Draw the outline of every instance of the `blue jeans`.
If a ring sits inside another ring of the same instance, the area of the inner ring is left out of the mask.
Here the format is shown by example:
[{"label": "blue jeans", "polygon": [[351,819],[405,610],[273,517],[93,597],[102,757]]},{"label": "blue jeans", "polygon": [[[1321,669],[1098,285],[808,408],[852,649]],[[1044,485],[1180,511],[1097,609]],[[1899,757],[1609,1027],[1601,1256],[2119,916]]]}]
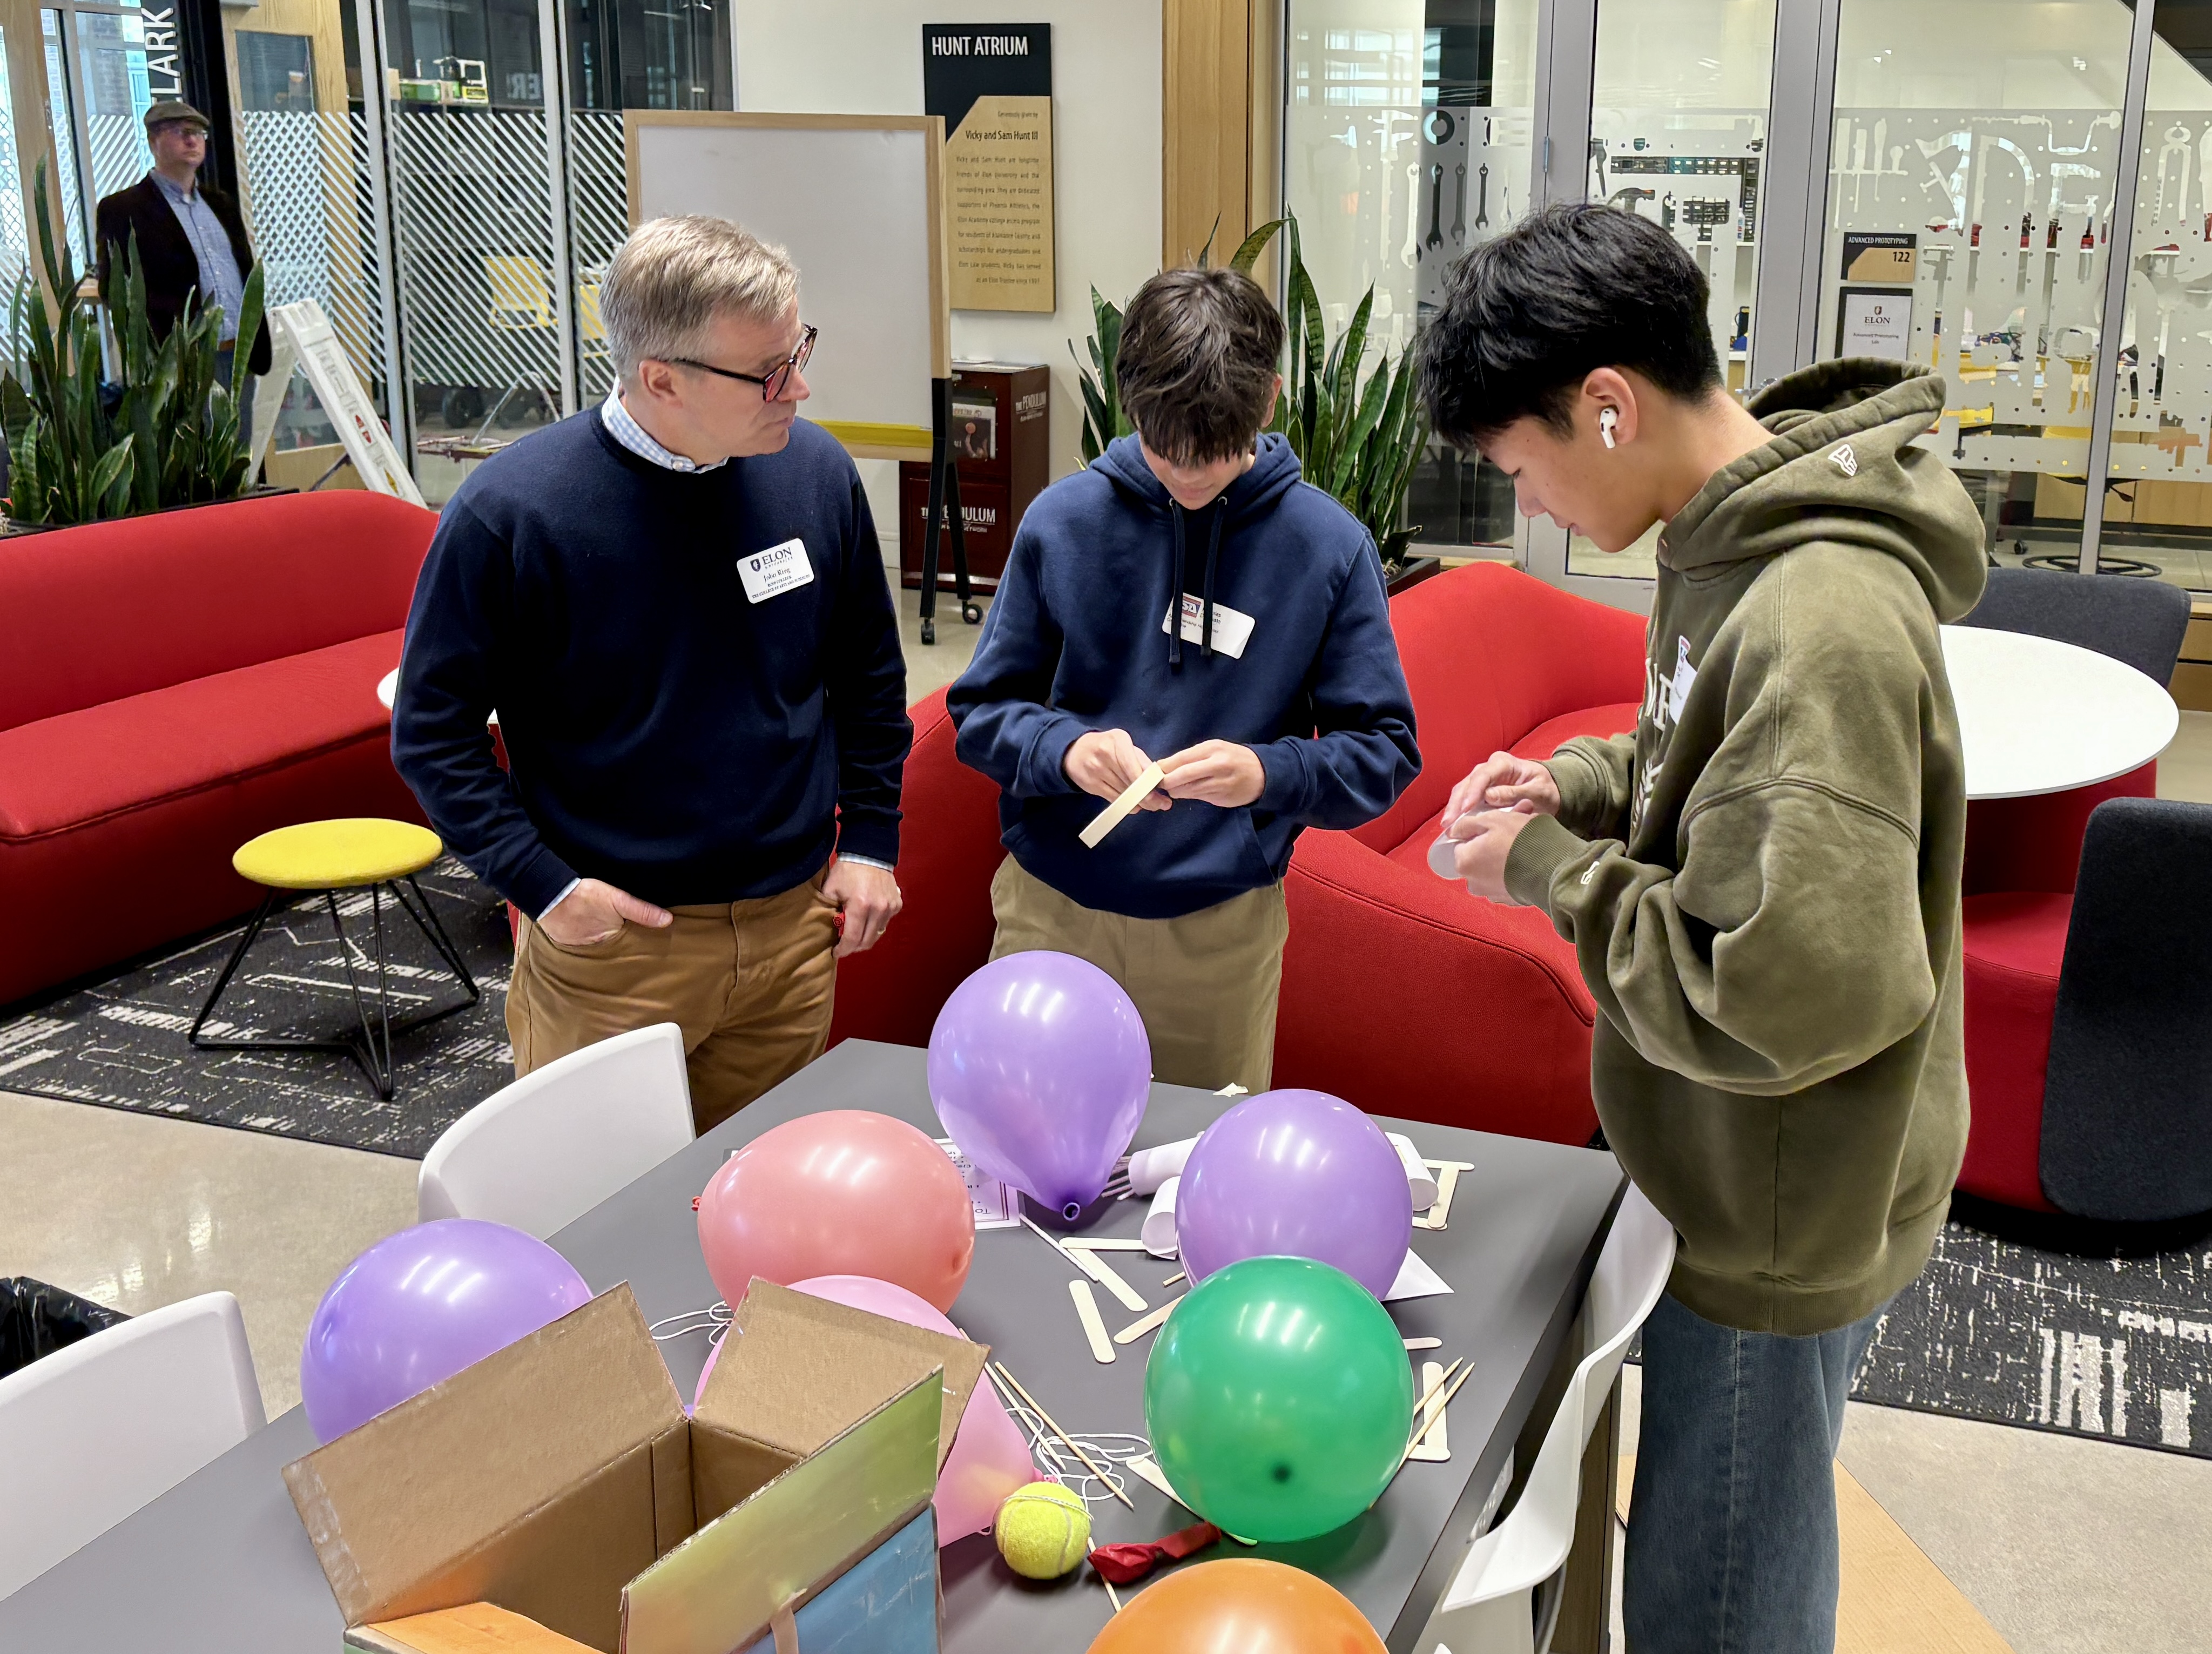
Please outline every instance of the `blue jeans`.
[{"label": "blue jeans", "polygon": [[1643,1329],[1641,1422],[1625,1561],[1623,1619],[1632,1654],[1832,1654],[1838,1584],[1838,1531],[1832,1464],[1842,1432],[1845,1397],[1872,1339],[1879,1312],[1832,1333],[1801,1337],[1739,1331],[1704,1319],[1667,1294]]},{"label": "blue jeans", "polygon": [[[241,443],[250,447],[252,430],[252,411],[255,397],[256,380],[249,377],[238,400],[237,410]],[[219,347],[216,365],[216,379],[227,390],[231,388],[234,346],[227,341]]]}]

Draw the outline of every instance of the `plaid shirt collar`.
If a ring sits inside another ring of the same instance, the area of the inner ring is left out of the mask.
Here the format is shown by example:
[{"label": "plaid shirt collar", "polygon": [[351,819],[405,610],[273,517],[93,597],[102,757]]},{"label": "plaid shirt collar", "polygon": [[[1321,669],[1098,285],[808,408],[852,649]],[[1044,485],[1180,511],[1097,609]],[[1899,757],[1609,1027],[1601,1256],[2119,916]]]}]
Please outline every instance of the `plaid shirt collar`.
[{"label": "plaid shirt collar", "polygon": [[711,471],[727,463],[726,459],[702,465],[669,450],[650,435],[626,410],[618,384],[611,388],[600,410],[601,419],[610,435],[623,447],[655,465],[681,473],[702,473]]}]

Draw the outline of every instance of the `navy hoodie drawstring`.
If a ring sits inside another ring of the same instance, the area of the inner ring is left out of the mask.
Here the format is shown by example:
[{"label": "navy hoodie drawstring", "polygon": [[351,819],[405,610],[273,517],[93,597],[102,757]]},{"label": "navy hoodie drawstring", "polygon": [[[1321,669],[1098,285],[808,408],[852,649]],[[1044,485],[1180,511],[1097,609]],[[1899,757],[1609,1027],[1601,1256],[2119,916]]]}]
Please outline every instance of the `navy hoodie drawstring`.
[{"label": "navy hoodie drawstring", "polygon": [[1171,670],[1179,670],[1182,660],[1180,630],[1180,614],[1185,574],[1185,544],[1184,514],[1180,504],[1170,501],[1173,544],[1170,604],[1168,628],[1170,636],[1169,661]]},{"label": "navy hoodie drawstring", "polygon": [[[1173,532],[1173,546],[1169,661],[1172,669],[1179,670],[1182,661],[1180,617],[1187,569],[1185,512],[1178,502],[1170,502]],[[1214,653],[1212,640],[1214,598],[1219,546],[1225,508],[1218,499],[1214,503],[1202,576],[1201,658],[1211,658]]]}]

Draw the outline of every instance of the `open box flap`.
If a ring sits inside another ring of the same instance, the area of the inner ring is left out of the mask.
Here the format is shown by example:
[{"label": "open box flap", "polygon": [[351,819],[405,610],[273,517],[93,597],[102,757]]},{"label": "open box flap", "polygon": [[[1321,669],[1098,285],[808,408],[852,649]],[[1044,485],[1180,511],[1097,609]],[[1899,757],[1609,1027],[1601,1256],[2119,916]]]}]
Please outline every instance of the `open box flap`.
[{"label": "open box flap", "polygon": [[[933,1367],[912,1384],[883,1402],[641,1573],[622,1594],[623,1654],[728,1654],[761,1636],[779,1608],[795,1608],[841,1576],[928,1505],[935,1487],[941,1379]],[[936,1559],[933,1529],[922,1562],[933,1581]]]},{"label": "open box flap", "polygon": [[420,1585],[621,1458],[683,1429],[683,1404],[626,1283],[284,1468],[285,1481],[348,1624],[382,1621]]},{"label": "open box flap", "polygon": [[940,1469],[988,1355],[988,1346],[911,1326],[755,1278],[738,1306],[695,1414],[698,1420],[803,1458],[933,1369],[945,1374],[937,1447]]}]

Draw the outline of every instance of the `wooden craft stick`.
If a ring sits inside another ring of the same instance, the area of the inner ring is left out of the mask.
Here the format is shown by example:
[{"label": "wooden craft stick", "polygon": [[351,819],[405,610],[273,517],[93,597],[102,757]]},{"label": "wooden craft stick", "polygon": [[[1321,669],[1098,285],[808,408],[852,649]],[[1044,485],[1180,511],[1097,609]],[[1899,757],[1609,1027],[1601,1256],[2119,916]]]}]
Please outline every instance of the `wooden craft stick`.
[{"label": "wooden craft stick", "polygon": [[1440,1231],[1447,1227],[1449,1210],[1459,1173],[1474,1169],[1470,1162],[1425,1160],[1425,1164],[1437,1174],[1438,1194],[1436,1201],[1427,1213],[1413,1220],[1414,1227]]},{"label": "wooden craft stick", "polygon": [[1079,1264],[1100,1285],[1104,1286],[1126,1309],[1141,1313],[1149,1308],[1148,1302],[1107,1261],[1105,1257],[1085,1249],[1073,1249],[1080,1261]]},{"label": "wooden craft stick", "polygon": [[1121,1610],[1121,1602],[1115,1590],[1112,1583],[1102,1574],[1098,1576],[1102,1584],[1104,1587],[1115,1614],[1118,1614]]},{"label": "wooden craft stick", "polygon": [[1116,1358],[1114,1347],[1108,1335],[1091,1285],[1088,1281],[1079,1280],[1069,1282],[1069,1290],[1095,1359],[1101,1364],[1111,1364]]},{"label": "wooden craft stick", "polygon": [[[1436,1400],[1434,1412],[1439,1420],[1459,1389],[1474,1370],[1470,1362],[1457,1376]],[[1401,1461],[1401,1469],[1411,1456],[1416,1441],[1409,1440],[1407,1454]],[[1417,1412],[1426,1413],[1428,1398],[1425,1397],[1422,1402],[1417,1406]]]},{"label": "wooden craft stick", "polygon": [[[1125,1462],[1126,1467],[1170,1500],[1179,1505],[1185,1503],[1175,1493],[1155,1462],[1148,1456],[1139,1456]],[[1249,1548],[1255,1545],[1256,1542],[1231,1534],[1224,1535],[1237,1543]],[[1193,1515],[1200,1514],[1193,1510]]]},{"label": "wooden craft stick", "polygon": [[1423,1336],[1403,1340],[1405,1348],[1410,1352],[1440,1348],[1443,1341],[1439,1338]]},{"label": "wooden craft stick", "polygon": [[[1433,1399],[1421,1409],[1409,1458],[1428,1462],[1444,1462],[1449,1459],[1444,1417]],[[1443,1380],[1443,1368],[1434,1361],[1423,1364],[1423,1382],[1432,1389]]]},{"label": "wooden craft stick", "polygon": [[1162,784],[1164,776],[1162,766],[1156,763],[1151,765],[1126,789],[1078,834],[1085,848],[1096,848],[1104,836],[1137,809],[1139,804]]},{"label": "wooden craft stick", "polygon": [[[1133,1510],[1133,1503],[1087,1452],[1069,1437],[1001,1362],[990,1364],[997,1374],[1027,1408],[1037,1416],[1060,1441],[1127,1507]],[[1072,1288],[1084,1285],[1079,1282],[1071,1284]]]},{"label": "wooden craft stick", "polygon": [[1115,1343],[1126,1345],[1154,1330],[1164,1323],[1180,1298],[1171,1300],[1115,1335]]},{"label": "wooden craft stick", "polygon": [[1163,1287],[1168,1287],[1186,1282],[1188,1279],[1187,1272],[1180,1272],[1164,1280],[1162,1283]]},{"label": "wooden craft stick", "polygon": [[1069,1237],[1064,1244],[1073,1250],[1097,1251],[1142,1251],[1146,1250],[1141,1239],[1108,1238]]}]

